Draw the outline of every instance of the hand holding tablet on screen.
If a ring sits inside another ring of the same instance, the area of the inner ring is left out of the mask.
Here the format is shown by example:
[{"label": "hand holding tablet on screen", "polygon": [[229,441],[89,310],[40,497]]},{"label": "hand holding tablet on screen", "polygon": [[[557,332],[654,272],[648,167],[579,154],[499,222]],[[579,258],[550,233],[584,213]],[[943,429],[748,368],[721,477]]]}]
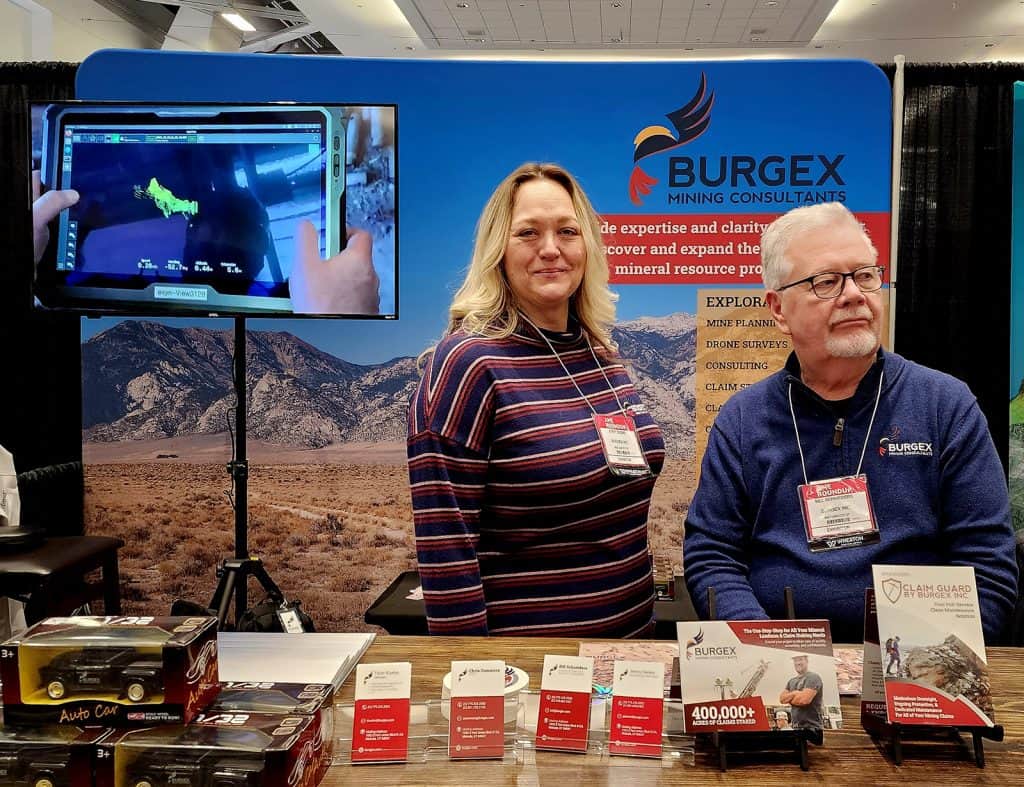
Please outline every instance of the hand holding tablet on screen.
[{"label": "hand holding tablet on screen", "polygon": [[368,232],[349,227],[347,245],[342,251],[326,260],[321,258],[317,230],[308,220],[299,223],[296,233],[296,254],[289,281],[290,293],[294,314],[377,314],[379,310],[379,279],[372,263],[372,239]]},{"label": "hand holding tablet on screen", "polygon": [[51,190],[43,194],[39,170],[32,170],[32,199],[34,259],[37,264],[42,257],[48,243],[50,234],[48,224],[58,216],[61,211],[77,203],[79,199],[79,193],[73,189],[61,190]]}]

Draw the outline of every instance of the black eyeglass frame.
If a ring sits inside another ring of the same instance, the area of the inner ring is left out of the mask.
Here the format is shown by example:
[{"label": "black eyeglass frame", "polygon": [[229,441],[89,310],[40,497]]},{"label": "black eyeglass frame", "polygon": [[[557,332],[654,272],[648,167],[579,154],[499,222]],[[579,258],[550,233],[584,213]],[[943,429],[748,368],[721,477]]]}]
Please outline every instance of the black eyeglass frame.
[{"label": "black eyeglass frame", "polygon": [[[775,291],[780,292],[803,283],[811,284],[811,290],[820,300],[831,300],[839,297],[845,289],[845,283],[847,279],[852,280],[855,286],[862,292],[874,292],[880,290],[884,282],[884,274],[885,266],[875,265],[869,265],[860,267],[852,271],[845,273],[837,271],[823,271],[808,277],[778,287]],[[818,293],[814,286],[814,279],[826,275],[837,275],[842,277],[841,284],[834,295],[823,296]],[[872,289],[865,289],[858,284],[855,278],[856,274],[870,268],[877,269],[879,277],[879,286]]]}]

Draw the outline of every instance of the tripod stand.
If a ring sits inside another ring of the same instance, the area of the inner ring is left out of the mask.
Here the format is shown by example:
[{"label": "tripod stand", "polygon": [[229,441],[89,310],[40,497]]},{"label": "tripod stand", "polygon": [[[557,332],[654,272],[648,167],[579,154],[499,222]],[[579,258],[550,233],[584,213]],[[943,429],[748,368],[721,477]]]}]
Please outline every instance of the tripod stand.
[{"label": "tripod stand", "polygon": [[[280,589],[270,577],[261,560],[248,554],[247,501],[248,464],[246,452],[246,338],[244,317],[235,317],[234,338],[233,383],[236,397],[235,436],[232,459],[227,465],[227,470],[232,479],[233,496],[235,557],[224,560],[217,570],[218,585],[207,608],[184,599],[175,601],[171,609],[171,615],[194,615],[214,613],[218,620],[218,630],[227,629],[232,600],[235,605],[234,621],[229,627],[239,631],[244,613],[268,614],[271,609],[279,624],[275,629],[293,633],[314,630],[312,620],[299,610],[300,602],[288,602]],[[250,578],[257,580],[263,588],[270,603],[249,611],[248,582]]]},{"label": "tripod stand", "polygon": [[223,561],[217,572],[219,583],[209,607],[216,610],[220,629],[224,629],[233,595],[235,604],[234,627],[237,629],[243,614],[248,607],[248,581],[251,576],[262,585],[271,601],[279,605],[286,603],[283,594],[270,577],[259,558],[250,557],[248,553],[247,499],[248,464],[246,442],[247,407],[246,390],[246,330],[244,317],[234,317],[234,330],[233,382],[236,399],[234,455],[226,468],[233,481],[235,558]]}]

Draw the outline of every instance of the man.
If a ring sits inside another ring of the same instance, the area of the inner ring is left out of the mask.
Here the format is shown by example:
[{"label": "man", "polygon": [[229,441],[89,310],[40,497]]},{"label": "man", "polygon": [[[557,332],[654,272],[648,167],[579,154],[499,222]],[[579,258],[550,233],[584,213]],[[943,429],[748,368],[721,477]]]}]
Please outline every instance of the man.
[{"label": "man", "polygon": [[785,689],[780,693],[779,702],[792,706],[791,719],[791,727],[795,729],[807,728],[820,730],[823,726],[821,713],[823,684],[820,675],[808,670],[808,655],[798,655],[793,657],[793,667],[797,674],[787,682]]},{"label": "man", "polygon": [[778,730],[791,730],[793,728],[790,722],[790,716],[786,711],[780,708],[775,711],[775,728]]},{"label": "man", "polygon": [[784,618],[783,587],[793,586],[798,617],[831,619],[835,641],[859,641],[862,637],[864,589],[872,584],[871,564],[955,564],[975,567],[984,631],[990,643],[997,640],[1017,596],[1017,572],[1006,482],[984,417],[964,383],[879,348],[885,301],[876,250],[856,218],[840,203],[796,208],[773,222],[762,235],[762,261],[767,304],[779,330],[790,337],[793,349],[784,369],[733,396],[721,409],[709,436],[698,487],[685,523],[684,574],[698,611],[707,614],[707,589],[716,589],[719,619]]}]

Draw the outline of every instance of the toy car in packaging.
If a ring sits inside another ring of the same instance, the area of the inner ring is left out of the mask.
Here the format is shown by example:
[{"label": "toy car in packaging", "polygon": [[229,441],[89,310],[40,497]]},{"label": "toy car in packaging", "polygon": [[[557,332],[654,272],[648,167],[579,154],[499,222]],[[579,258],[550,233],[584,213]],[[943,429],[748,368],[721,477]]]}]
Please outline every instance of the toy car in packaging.
[{"label": "toy car in packaging", "polygon": [[59,724],[121,726],[181,722],[185,723],[210,703],[218,691],[216,619],[204,617],[104,617],[50,618],[35,625],[19,637],[0,646],[0,672],[2,676],[5,721],[18,724]]},{"label": "toy car in packaging", "polygon": [[164,726],[141,730],[117,731],[99,743],[95,787],[277,787],[316,787],[330,766],[330,758],[312,718],[308,716],[276,716],[242,713],[202,713],[188,726]]},{"label": "toy car in packaging", "polygon": [[92,784],[96,742],[108,733],[108,729],[94,728],[84,730],[72,727],[47,726],[38,728],[18,727],[6,727],[0,730],[0,785],[28,785],[32,787],[75,787]]},{"label": "toy car in packaging", "polygon": [[206,711],[207,714],[244,712],[286,716],[291,715],[306,715],[312,717],[318,729],[318,733],[331,754],[334,732],[333,704],[335,693],[334,686],[330,684],[310,684],[275,682],[249,682],[225,681],[220,683],[221,691]]}]

